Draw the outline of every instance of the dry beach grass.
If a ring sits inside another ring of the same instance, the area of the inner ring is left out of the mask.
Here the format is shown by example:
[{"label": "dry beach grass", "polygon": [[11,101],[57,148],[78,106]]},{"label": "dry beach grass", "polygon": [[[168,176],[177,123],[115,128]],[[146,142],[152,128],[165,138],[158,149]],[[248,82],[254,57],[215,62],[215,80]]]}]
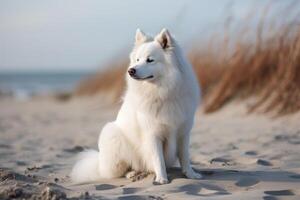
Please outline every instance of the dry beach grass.
[{"label": "dry beach grass", "polygon": [[[204,110],[208,113],[213,112],[221,108],[229,101],[238,98],[253,97],[257,97],[256,101],[250,105],[249,111],[253,111],[258,110],[264,112],[272,111],[276,114],[286,114],[295,112],[300,109],[300,26],[297,13],[292,19],[287,20],[290,9],[298,4],[294,2],[285,9],[275,12],[272,16],[268,16],[270,5],[263,9],[258,23],[254,27],[252,19],[256,13],[250,13],[247,21],[234,21],[230,17],[226,20],[225,27],[221,34],[215,34],[210,38],[209,42],[200,42],[189,51],[189,58],[195,70],[202,88],[204,97]],[[116,63],[111,63],[107,65],[107,70],[102,73],[98,73],[89,80],[83,81],[77,88],[76,93],[80,95],[90,95],[102,92],[114,92],[114,97],[119,98],[124,88],[124,73],[128,65],[127,59],[122,58]]]}]

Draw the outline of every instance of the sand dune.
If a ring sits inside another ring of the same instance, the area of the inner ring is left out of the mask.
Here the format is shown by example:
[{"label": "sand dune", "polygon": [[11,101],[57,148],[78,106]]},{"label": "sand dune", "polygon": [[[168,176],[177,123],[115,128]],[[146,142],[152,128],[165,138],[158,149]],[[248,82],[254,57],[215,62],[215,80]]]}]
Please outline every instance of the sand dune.
[{"label": "sand dune", "polygon": [[171,183],[159,186],[152,184],[153,174],[132,176],[128,179],[124,178],[109,180],[102,180],[94,184],[76,185],[71,183],[68,175],[75,161],[77,153],[86,148],[96,148],[99,131],[105,122],[114,119],[119,105],[111,106],[103,102],[101,98],[96,97],[92,99],[77,98],[67,102],[59,102],[47,97],[23,101],[7,99],[0,99],[0,199],[17,198],[63,199],[67,198],[118,199],[212,199],[300,199],[300,117],[299,113],[274,119],[270,116],[256,114],[246,115],[246,103],[234,102],[216,113],[207,115],[199,109],[190,145],[193,167],[204,175],[204,180],[187,180],[176,166],[168,171]]}]

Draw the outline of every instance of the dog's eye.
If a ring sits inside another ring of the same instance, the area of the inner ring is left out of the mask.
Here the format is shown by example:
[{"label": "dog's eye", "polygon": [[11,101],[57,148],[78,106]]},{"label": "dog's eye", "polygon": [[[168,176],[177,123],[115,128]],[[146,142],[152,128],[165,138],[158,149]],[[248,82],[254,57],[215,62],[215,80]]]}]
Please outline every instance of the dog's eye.
[{"label": "dog's eye", "polygon": [[137,58],[136,60],[138,63],[139,59],[139,58]]},{"label": "dog's eye", "polygon": [[146,62],[148,63],[152,63],[154,60],[150,58],[147,58]]}]

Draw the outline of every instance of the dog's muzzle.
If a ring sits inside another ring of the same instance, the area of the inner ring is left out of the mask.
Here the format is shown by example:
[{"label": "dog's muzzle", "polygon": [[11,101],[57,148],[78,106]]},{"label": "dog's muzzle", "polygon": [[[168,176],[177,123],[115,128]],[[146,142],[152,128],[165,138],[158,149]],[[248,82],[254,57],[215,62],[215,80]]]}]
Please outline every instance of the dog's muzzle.
[{"label": "dog's muzzle", "polygon": [[131,68],[128,70],[128,74],[131,76],[135,76],[136,72],[136,69],[135,68]]},{"label": "dog's muzzle", "polygon": [[138,77],[136,74],[136,69],[134,68],[130,68],[128,71],[128,73],[130,76],[131,77],[134,79],[139,80],[143,80],[150,79],[154,77],[155,76],[151,75],[147,77]]}]

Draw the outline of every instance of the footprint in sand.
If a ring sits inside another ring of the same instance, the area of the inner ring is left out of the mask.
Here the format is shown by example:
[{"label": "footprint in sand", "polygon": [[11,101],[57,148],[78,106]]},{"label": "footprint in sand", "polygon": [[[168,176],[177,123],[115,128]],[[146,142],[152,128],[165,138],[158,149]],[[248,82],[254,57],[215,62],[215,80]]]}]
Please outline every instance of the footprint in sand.
[{"label": "footprint in sand", "polygon": [[243,177],[239,179],[235,184],[236,186],[243,187],[247,187],[255,185],[260,182],[258,179],[251,177]]},{"label": "footprint in sand", "polygon": [[73,148],[69,148],[63,149],[64,152],[73,153],[78,153],[84,150],[84,147],[80,146],[74,146]]},{"label": "footprint in sand", "polygon": [[143,196],[141,195],[130,195],[132,196],[127,196],[119,197],[118,200],[163,200],[163,198],[159,196],[147,195]]},{"label": "footprint in sand", "polygon": [[206,184],[200,183],[202,184],[199,183],[195,184],[189,184],[179,187],[179,191],[185,191],[186,193],[187,194],[192,195],[205,196],[220,195],[224,195],[229,194],[226,190],[215,185]]},{"label": "footprint in sand", "polygon": [[12,147],[10,145],[6,144],[0,144],[0,148],[6,149],[10,149]]},{"label": "footprint in sand", "polygon": [[127,188],[123,188],[123,194],[133,194],[138,192],[142,190],[141,188],[136,188],[131,187]]},{"label": "footprint in sand", "polygon": [[296,174],[298,175],[292,175],[289,177],[296,179],[300,179],[300,175]]},{"label": "footprint in sand", "polygon": [[215,171],[211,170],[200,170],[202,171],[197,171],[203,175],[210,176],[211,176],[215,174]]},{"label": "footprint in sand", "polygon": [[279,199],[273,196],[265,196],[264,195],[263,200],[277,200]]},{"label": "footprint in sand", "polygon": [[118,186],[107,184],[103,184],[99,185],[96,185],[95,188],[97,190],[108,190],[116,188]]},{"label": "footprint in sand", "polygon": [[278,141],[282,141],[287,142],[290,144],[292,144],[296,145],[300,144],[300,137],[299,139],[298,135],[278,135],[274,137],[274,140]]},{"label": "footprint in sand", "polygon": [[254,156],[258,155],[257,151],[253,151],[249,150],[251,151],[247,151],[246,150],[245,155]]},{"label": "footprint in sand", "polygon": [[29,164],[24,161],[16,161],[15,163],[19,166],[27,166],[25,165]]},{"label": "footprint in sand", "polygon": [[260,159],[259,159],[255,162],[259,165],[266,166],[271,166],[274,165],[270,162],[266,160]]},{"label": "footprint in sand", "polygon": [[296,194],[291,190],[271,190],[269,191],[264,191],[264,193],[269,195],[276,196],[292,196]]}]

